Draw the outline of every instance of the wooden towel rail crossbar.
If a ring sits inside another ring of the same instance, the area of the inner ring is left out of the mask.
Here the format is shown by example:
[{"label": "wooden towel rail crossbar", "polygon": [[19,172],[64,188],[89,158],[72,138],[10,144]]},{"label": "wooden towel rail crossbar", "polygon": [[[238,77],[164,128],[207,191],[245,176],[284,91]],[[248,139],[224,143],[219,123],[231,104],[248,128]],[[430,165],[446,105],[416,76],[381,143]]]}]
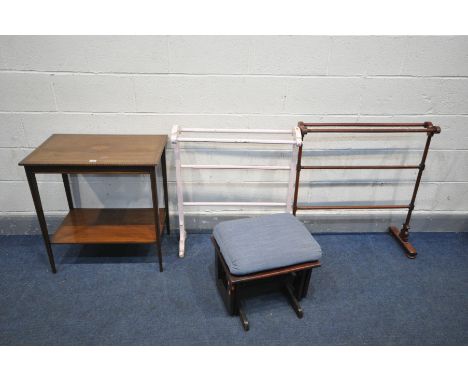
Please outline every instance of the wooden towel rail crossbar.
[{"label": "wooden towel rail crossbar", "polygon": [[[294,216],[298,210],[335,210],[342,209],[346,210],[357,209],[408,209],[406,219],[400,231],[396,226],[389,226],[389,232],[395,237],[405,250],[407,257],[411,258],[415,258],[418,253],[408,240],[409,238],[410,220],[415,206],[415,202],[430,145],[433,135],[440,133],[441,129],[430,122],[418,123],[309,123],[299,122],[298,125],[303,139],[306,134],[323,133],[340,133],[344,134],[363,133],[425,133],[427,136],[425,145],[421,160],[419,164],[409,165],[373,165],[351,166],[302,166],[302,145],[298,150],[298,156],[293,207]],[[300,176],[301,170],[332,170],[334,169],[354,170],[359,169],[377,169],[381,170],[392,169],[418,169],[418,173],[416,179],[410,203],[406,204],[382,205],[298,205],[298,194],[300,182]]]},{"label": "wooden towel rail crossbar", "polygon": [[[185,253],[185,245],[186,235],[184,213],[184,207],[189,206],[222,206],[271,207],[284,207],[287,212],[292,212],[292,207],[298,150],[302,143],[302,134],[300,128],[278,130],[268,129],[255,129],[181,128],[174,124],[171,135],[171,141],[174,146],[174,152],[176,171],[176,184],[178,203],[179,227],[180,236],[179,243],[179,257],[184,257]],[[252,170],[284,170],[289,172],[288,189],[285,202],[236,202],[198,201],[184,202],[184,185],[182,173],[183,169],[231,170],[235,169]],[[181,148],[180,143],[187,143],[185,142],[198,143],[228,143],[237,144],[241,143],[250,144],[281,145],[288,145],[292,148],[290,164],[286,166],[264,165],[238,165],[216,164],[181,164]],[[247,138],[244,136],[250,134],[267,135],[284,135],[284,139],[256,138]],[[243,137],[229,138],[221,134],[242,134]],[[192,133],[191,135],[203,133],[203,136],[187,136],[183,133]]]}]

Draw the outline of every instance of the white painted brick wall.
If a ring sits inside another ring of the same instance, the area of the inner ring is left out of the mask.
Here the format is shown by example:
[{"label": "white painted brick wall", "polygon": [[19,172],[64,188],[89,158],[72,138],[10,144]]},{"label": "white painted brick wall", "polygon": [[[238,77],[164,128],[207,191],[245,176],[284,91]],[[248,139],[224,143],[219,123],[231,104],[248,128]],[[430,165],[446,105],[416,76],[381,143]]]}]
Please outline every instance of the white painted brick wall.
[{"label": "white painted brick wall", "polygon": [[209,76],[199,76],[139,77],[135,78],[135,91],[138,112],[182,113],[213,114],[264,113],[262,114],[274,113],[283,109],[286,87],[286,79],[278,78],[231,76]]},{"label": "white painted brick wall", "polygon": [[2,37],[1,48],[3,61],[0,65],[2,69],[16,70],[74,72],[106,73],[110,72],[121,73],[168,73],[169,69],[167,37],[127,36],[102,36],[98,38],[90,36],[71,36],[67,37],[55,36],[30,36],[28,37]]},{"label": "white painted brick wall", "polygon": [[132,78],[124,76],[108,75],[54,75],[51,78],[57,102],[57,110],[64,112],[136,112],[134,88]]},{"label": "white painted brick wall", "polygon": [[322,77],[318,78],[289,78],[284,112],[294,114],[344,114],[355,115],[359,114],[360,104],[360,98],[359,96],[362,92],[363,82],[363,78],[327,77]]},{"label": "white painted brick wall", "polygon": [[51,81],[51,76],[46,74],[19,73],[3,72],[0,73],[0,111],[4,112],[11,111],[24,111],[28,112],[37,111],[57,111],[54,100],[54,94]]},{"label": "white painted brick wall", "polygon": [[247,74],[249,70],[250,49],[251,41],[250,37],[233,37],[227,38],[219,36],[206,36],[202,38],[195,36],[172,36],[168,37],[168,50],[170,70],[171,73],[204,74]]},{"label": "white painted brick wall", "polygon": [[[468,37],[438,36],[380,36],[357,37],[323,36],[36,36],[1,36],[0,41],[0,201],[0,215],[33,215],[33,206],[23,169],[17,166],[18,161],[53,133],[169,134],[172,124],[194,127],[291,128],[300,120],[315,122],[381,121],[392,122],[431,121],[442,126],[442,133],[434,138],[416,205],[418,213],[468,215]],[[305,201],[359,201],[405,203],[409,200],[414,171],[393,170],[387,172],[365,171],[302,172],[304,183],[300,198]],[[424,143],[424,136],[347,136],[322,134],[307,137],[304,161],[316,164],[399,163],[417,163]],[[282,200],[286,191],[287,173],[187,171],[186,199],[239,200]],[[150,206],[149,184],[145,177],[79,177],[73,177],[72,184],[78,202],[84,206]],[[234,148],[226,144],[220,152],[209,146],[187,149],[186,161],[212,161],[226,163],[287,163],[289,152],[281,147],[277,153],[254,146]],[[45,209],[50,212],[64,212],[67,207],[60,176],[42,174],[39,178]],[[176,205],[173,151],[168,148],[168,165],[170,198],[173,213]],[[248,213],[244,208],[197,208],[193,212],[205,214]],[[360,212],[339,211],[343,215]]]},{"label": "white painted brick wall", "polygon": [[261,36],[251,38],[250,74],[263,74],[300,76],[307,75],[323,75],[327,74],[327,65],[329,58],[331,46],[331,37],[280,36],[282,37]]}]

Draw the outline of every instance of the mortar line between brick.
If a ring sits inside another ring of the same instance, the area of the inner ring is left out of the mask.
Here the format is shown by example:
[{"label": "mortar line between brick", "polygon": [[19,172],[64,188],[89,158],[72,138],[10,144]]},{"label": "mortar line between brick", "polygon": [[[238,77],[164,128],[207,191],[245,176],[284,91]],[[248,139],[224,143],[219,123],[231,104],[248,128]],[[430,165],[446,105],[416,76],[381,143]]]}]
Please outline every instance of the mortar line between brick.
[{"label": "mortar line between brick", "polygon": [[[440,214],[449,213],[455,215],[464,215],[468,214],[468,210],[441,210],[415,209],[412,214],[423,214],[427,213],[432,214]],[[0,217],[5,217],[17,215],[22,216],[31,216],[36,217],[35,211],[0,211]],[[221,212],[228,212],[233,213],[242,212],[246,212],[245,208],[244,210],[221,210],[211,211],[213,210],[205,211],[196,211],[184,212],[188,215],[191,214],[196,215],[203,213],[211,214],[213,213],[217,214]],[[382,214],[382,211],[376,211],[368,210],[364,211],[354,210],[349,210],[344,212],[342,211],[338,214]],[[49,210],[45,212],[50,216],[55,214],[68,213],[69,209],[64,209],[62,210]],[[317,213],[324,214],[337,215],[337,211],[328,211],[324,210],[320,211],[308,212],[307,214],[313,214]],[[388,211],[385,213],[406,214],[404,211]],[[170,211],[171,215],[177,215],[177,211]],[[307,218],[305,213],[302,217]],[[256,210],[250,209],[247,211],[254,211]]]},{"label": "mortar line between brick", "polygon": [[58,113],[58,108],[56,92],[55,90],[54,77],[52,74],[50,77],[50,86],[52,91],[54,102],[55,108]]},{"label": "mortar line between brick", "polygon": [[[406,184],[411,185],[415,184],[413,180],[398,180],[393,181],[387,180],[377,180],[373,179],[372,181],[346,181],[346,182],[327,180],[317,181],[319,180],[313,181],[312,188],[315,185],[332,184],[336,186],[340,185],[344,187],[348,185],[360,185],[358,184],[367,185],[373,184],[386,185],[393,185],[397,184],[402,185]],[[262,181],[258,180],[236,181],[224,181],[208,182],[201,180],[199,181],[185,181],[184,184],[203,185],[220,185],[227,186],[235,184],[240,185],[252,185],[256,184],[267,185],[284,185],[288,183],[287,181]],[[447,184],[468,184],[468,181],[425,181],[421,180],[421,184],[432,184],[436,185]],[[128,175],[120,177],[119,183],[128,184],[132,184],[136,183],[146,184],[150,183],[148,179],[137,181],[129,178],[125,179]],[[61,180],[38,180],[38,184],[62,184]],[[25,179],[19,179],[15,180],[0,180],[0,183],[24,183],[28,181]],[[89,184],[103,184],[102,180],[96,180],[94,181],[88,181]],[[176,184],[176,181],[168,179],[168,184]],[[120,175],[115,175],[114,179]],[[83,174],[84,177],[87,174]]]},{"label": "mortar line between brick", "polygon": [[451,114],[443,113],[436,113],[432,114],[422,113],[416,113],[410,114],[406,113],[398,114],[363,114],[353,113],[349,114],[309,113],[280,113],[276,114],[260,113],[213,113],[195,112],[191,113],[173,112],[131,111],[82,111],[50,110],[28,110],[18,111],[0,110],[0,114],[52,114],[75,115],[143,115],[166,116],[224,116],[247,117],[294,117],[299,116],[322,117],[328,118],[339,117],[347,117],[351,118],[355,117],[376,118],[387,118],[423,117],[435,118],[438,117],[463,117],[468,116],[468,113],[455,113]]},{"label": "mortar line between brick", "polygon": [[[120,77],[125,76],[144,76],[167,77],[202,77],[206,76],[217,77],[265,77],[280,78],[284,77],[297,78],[339,78],[343,79],[347,78],[351,79],[362,78],[362,74],[356,75],[350,75],[306,74],[298,74],[294,75],[288,74],[260,73],[256,74],[239,72],[240,73],[189,73],[177,72],[173,73],[157,72],[153,73],[143,72],[97,72],[75,71],[53,71],[0,69],[0,73],[13,74],[51,74],[67,76],[68,75],[74,75],[93,76],[95,75]],[[391,74],[374,74],[366,76],[369,78],[399,78],[430,79],[468,79],[468,75],[429,75]]]}]

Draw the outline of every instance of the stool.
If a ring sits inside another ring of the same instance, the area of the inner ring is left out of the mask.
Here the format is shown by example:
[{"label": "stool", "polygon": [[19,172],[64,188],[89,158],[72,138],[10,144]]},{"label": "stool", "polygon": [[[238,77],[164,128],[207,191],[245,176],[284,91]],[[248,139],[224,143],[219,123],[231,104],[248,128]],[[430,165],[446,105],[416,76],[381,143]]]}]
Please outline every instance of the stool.
[{"label": "stool", "polygon": [[304,225],[293,215],[286,213],[223,222],[216,225],[214,229],[212,239],[215,249],[215,268],[217,285],[228,311],[232,315],[239,315],[245,331],[249,330],[249,323],[243,307],[242,299],[238,289],[248,286],[252,281],[277,277],[282,279],[284,283],[284,289],[294,310],[299,319],[303,317],[303,311],[299,301],[307,295],[312,269],[320,266],[321,248]]}]

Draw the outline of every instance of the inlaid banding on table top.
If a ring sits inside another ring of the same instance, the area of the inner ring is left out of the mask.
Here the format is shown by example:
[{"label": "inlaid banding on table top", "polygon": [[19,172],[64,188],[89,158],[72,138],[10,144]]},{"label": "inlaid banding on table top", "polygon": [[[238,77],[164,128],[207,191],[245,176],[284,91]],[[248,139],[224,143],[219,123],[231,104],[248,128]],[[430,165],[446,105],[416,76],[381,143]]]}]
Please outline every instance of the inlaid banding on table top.
[{"label": "inlaid banding on table top", "polygon": [[25,166],[54,166],[59,165],[68,166],[159,166],[161,156],[167,142],[167,135],[119,135],[85,134],[54,134],[18,164]]}]

